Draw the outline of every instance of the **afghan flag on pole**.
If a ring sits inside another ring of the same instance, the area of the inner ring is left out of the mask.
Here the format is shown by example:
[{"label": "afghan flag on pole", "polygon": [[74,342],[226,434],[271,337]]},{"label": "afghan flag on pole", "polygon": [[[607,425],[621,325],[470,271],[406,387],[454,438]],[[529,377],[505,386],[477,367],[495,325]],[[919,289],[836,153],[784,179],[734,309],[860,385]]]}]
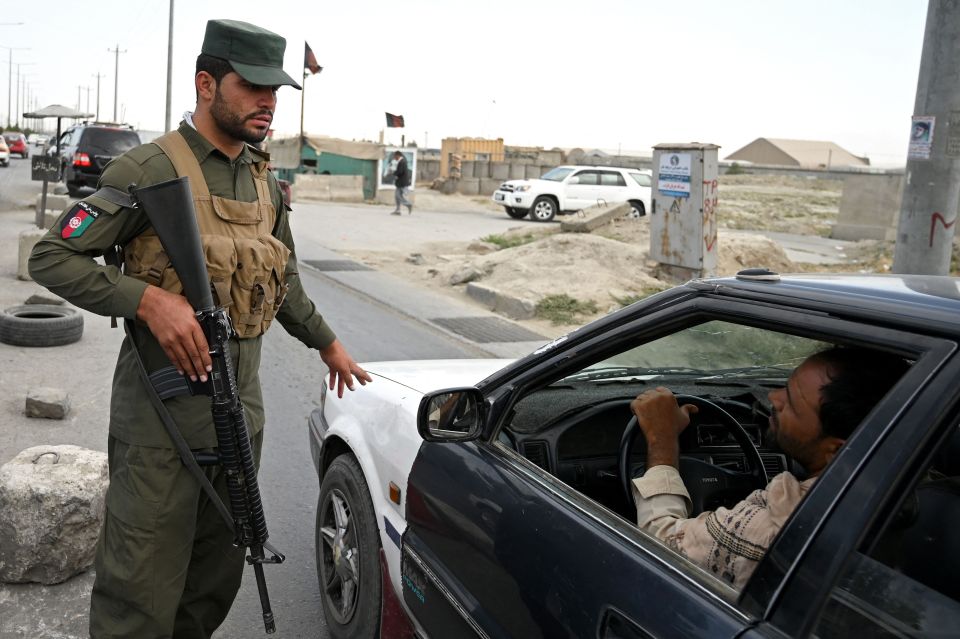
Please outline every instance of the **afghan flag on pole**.
[{"label": "afghan flag on pole", "polygon": [[386,126],[390,128],[405,128],[404,117],[401,115],[396,115],[389,113],[385,113],[386,117]]},{"label": "afghan flag on pole", "polygon": [[305,40],[304,69],[309,70],[312,74],[316,74],[323,70],[322,68],[318,63],[314,53]]},{"label": "afghan flag on pole", "polygon": [[66,239],[73,238],[81,236],[85,231],[99,216],[101,212],[98,208],[79,200],[64,218],[61,224],[61,238]]}]

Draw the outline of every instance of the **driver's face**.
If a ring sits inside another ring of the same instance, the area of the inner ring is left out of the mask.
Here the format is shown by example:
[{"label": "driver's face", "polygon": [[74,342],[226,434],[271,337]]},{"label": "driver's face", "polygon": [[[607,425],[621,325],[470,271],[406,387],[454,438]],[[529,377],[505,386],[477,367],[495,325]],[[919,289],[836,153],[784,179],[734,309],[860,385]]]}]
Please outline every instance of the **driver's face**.
[{"label": "driver's face", "polygon": [[804,361],[791,375],[785,388],[772,391],[768,394],[773,410],[769,421],[768,440],[797,461],[811,474],[820,473],[828,460],[820,443],[824,440],[819,414],[822,398],[820,389],[830,381],[825,364],[814,358]]}]

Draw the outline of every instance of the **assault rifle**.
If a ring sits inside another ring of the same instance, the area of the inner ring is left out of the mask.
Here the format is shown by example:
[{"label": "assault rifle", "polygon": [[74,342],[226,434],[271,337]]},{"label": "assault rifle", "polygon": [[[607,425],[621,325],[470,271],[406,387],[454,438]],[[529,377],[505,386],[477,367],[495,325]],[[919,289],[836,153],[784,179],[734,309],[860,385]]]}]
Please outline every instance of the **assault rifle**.
[{"label": "assault rifle", "polygon": [[[242,404],[239,400],[235,373],[230,356],[229,339],[234,332],[227,310],[215,304],[207,271],[188,178],[181,177],[132,191],[133,197],[148,217],[182,284],[185,296],[193,308],[208,343],[212,366],[207,382],[187,382],[189,393],[210,395],[218,448],[215,456],[192,453],[166,413],[165,425],[179,451],[182,461],[198,479],[234,534],[234,544],[250,549],[246,561],[253,566],[262,607],[265,630],[269,634],[276,632],[262,564],[283,562],[284,556],[267,543],[268,533],[257,478],[257,473]],[[226,477],[230,504],[229,512],[198,466],[221,464]],[[166,411],[159,396],[154,403],[163,418]],[[272,554],[266,557],[265,548]]]}]

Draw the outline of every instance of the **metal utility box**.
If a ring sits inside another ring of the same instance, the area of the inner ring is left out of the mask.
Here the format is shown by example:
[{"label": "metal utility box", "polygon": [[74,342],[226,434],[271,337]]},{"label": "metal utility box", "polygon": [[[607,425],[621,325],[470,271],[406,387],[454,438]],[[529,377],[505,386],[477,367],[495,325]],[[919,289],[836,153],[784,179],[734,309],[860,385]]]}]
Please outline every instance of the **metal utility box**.
[{"label": "metal utility box", "polygon": [[659,262],[665,275],[681,280],[715,275],[717,263],[717,226],[716,211],[718,188],[718,146],[713,144],[690,143],[686,144],[659,144],[654,147],[653,160],[653,203],[650,218],[650,258]]}]

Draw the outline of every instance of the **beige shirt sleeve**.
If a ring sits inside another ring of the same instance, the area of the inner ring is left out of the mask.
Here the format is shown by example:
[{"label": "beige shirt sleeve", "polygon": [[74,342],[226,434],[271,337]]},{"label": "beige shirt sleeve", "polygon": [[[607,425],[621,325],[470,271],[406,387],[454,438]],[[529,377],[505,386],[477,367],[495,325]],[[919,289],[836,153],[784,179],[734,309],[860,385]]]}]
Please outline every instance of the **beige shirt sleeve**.
[{"label": "beige shirt sleeve", "polygon": [[704,512],[691,519],[689,495],[677,470],[669,465],[649,468],[644,476],[633,480],[633,495],[637,510],[638,527],[718,578],[739,589],[743,587],[787,519],[806,494],[814,480],[800,481],[790,473],[782,473],[774,478],[765,489],[755,491],[733,507]]}]

